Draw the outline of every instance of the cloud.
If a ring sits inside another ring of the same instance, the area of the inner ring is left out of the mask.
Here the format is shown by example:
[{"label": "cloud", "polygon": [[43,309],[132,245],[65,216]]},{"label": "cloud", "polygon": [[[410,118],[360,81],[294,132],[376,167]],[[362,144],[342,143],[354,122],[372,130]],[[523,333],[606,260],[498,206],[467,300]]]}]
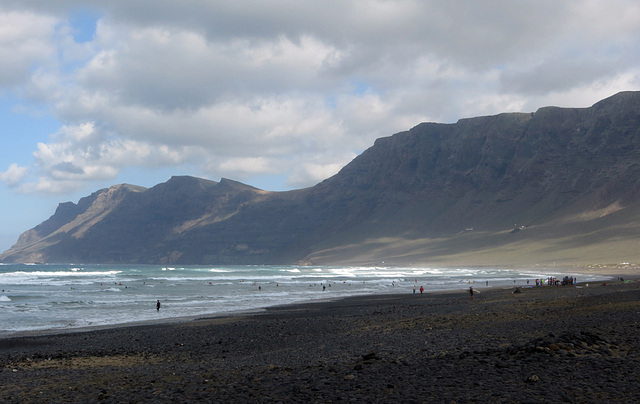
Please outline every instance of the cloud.
[{"label": "cloud", "polygon": [[0,89],[46,108],[63,124],[44,141],[34,142],[33,163],[21,171],[17,164],[4,173],[2,181],[24,192],[70,192],[103,181],[114,181],[131,166],[152,169],[167,167],[196,175],[231,178],[251,182],[262,176],[283,176],[289,186],[309,186],[333,174],[380,137],[406,130],[423,121],[454,122],[460,118],[510,111],[533,111],[544,105],[587,106],[618,91],[640,88],[639,24],[640,6],[631,0],[558,2],[554,1],[401,1],[380,0],[340,1],[273,1],[268,8],[259,0],[238,2],[197,0],[186,3],[167,0],[124,2],[83,1],[81,6],[91,9],[91,33],[79,44],[77,0],[23,2],[7,0],[0,7]]},{"label": "cloud", "polygon": [[19,166],[15,163],[12,163],[6,171],[0,173],[0,181],[11,187],[18,185],[25,177],[27,173],[27,168]]},{"label": "cloud", "polygon": [[193,153],[183,148],[174,148],[110,136],[96,127],[94,123],[84,123],[84,124],[62,127],[60,131],[53,135],[49,143],[39,143],[33,155],[35,161],[34,168],[36,180],[21,184],[20,191],[28,193],[33,192],[60,193],[75,191],[92,182],[110,180],[116,177],[121,170],[133,164],[144,167],[152,167],[181,164]]},{"label": "cloud", "polygon": [[52,17],[23,12],[0,13],[0,88],[13,88],[22,84],[29,80],[30,70],[34,64],[47,60],[55,50],[52,38],[55,31],[56,20]]}]

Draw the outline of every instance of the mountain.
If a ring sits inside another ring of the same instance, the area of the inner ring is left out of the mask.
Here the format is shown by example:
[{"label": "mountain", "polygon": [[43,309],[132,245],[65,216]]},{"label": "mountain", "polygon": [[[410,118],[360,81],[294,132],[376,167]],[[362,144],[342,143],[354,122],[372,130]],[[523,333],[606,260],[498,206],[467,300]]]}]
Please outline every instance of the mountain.
[{"label": "mountain", "polygon": [[269,192],[223,178],[220,182],[180,176],[148,189],[129,185],[117,185],[97,192],[75,203],[62,203],[51,218],[20,236],[17,244],[0,256],[2,262],[160,263],[165,264],[260,264],[439,265],[530,265],[612,263],[640,260],[640,92],[622,92],[586,108],[544,107],[533,113],[507,113],[459,120],[456,124],[423,123],[408,131],[382,138],[332,177],[313,187],[285,192]]}]

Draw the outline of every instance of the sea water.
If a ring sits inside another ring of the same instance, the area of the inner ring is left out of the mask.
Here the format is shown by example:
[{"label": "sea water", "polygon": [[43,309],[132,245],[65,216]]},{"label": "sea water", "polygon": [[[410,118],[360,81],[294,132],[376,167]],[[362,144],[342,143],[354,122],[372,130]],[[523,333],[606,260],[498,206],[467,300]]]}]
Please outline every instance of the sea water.
[{"label": "sea water", "polygon": [[[561,275],[553,269],[536,268],[532,269],[452,268],[307,266],[178,266],[174,267],[147,265],[50,265],[0,264],[0,337],[19,333],[64,330],[142,322],[160,322],[259,310],[270,306],[369,294],[413,293],[413,288],[423,286],[426,291],[464,290],[471,286],[479,290],[485,287],[511,287],[535,283],[535,279]],[[609,278],[595,275],[570,274],[582,281],[594,281]],[[156,300],[161,300],[161,310],[156,310]]]}]

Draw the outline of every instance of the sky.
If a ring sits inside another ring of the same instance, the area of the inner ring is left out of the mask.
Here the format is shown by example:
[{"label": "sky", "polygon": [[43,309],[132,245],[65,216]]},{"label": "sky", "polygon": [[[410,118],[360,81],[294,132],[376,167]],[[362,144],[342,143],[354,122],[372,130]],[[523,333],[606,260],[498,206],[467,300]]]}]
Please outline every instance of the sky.
[{"label": "sky", "polygon": [[636,0],[506,0],[320,0],[189,0],[0,0],[0,252],[9,248],[22,233],[52,216],[59,202],[74,202],[100,189],[123,183],[152,187],[176,175],[190,175],[215,180],[230,178],[272,192],[312,186],[331,176],[380,138],[409,129],[424,121],[452,123],[461,118],[509,112],[534,112],[542,106],[587,107],[620,91],[640,89],[640,3]]}]

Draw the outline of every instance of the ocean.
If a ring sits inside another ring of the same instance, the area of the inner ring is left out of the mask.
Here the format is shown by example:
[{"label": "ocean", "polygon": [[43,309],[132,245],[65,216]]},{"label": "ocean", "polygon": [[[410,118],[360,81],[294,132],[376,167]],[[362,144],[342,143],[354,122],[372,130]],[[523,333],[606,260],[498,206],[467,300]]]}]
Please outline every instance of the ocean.
[{"label": "ocean", "polygon": [[[90,327],[100,327],[145,322],[181,321],[187,319],[260,310],[270,306],[371,294],[413,293],[413,287],[424,287],[425,293],[448,290],[465,292],[471,286],[480,291],[487,286],[510,288],[516,286],[535,285],[535,278],[560,277],[564,274],[553,268],[512,269],[472,268],[363,267],[323,266],[178,266],[174,267],[153,265],[53,265],[1,264],[0,269],[0,338],[26,332],[69,331]],[[606,280],[610,277],[577,273],[566,274],[577,277],[579,282]],[[162,301],[160,311],[156,310],[156,300]]]}]

